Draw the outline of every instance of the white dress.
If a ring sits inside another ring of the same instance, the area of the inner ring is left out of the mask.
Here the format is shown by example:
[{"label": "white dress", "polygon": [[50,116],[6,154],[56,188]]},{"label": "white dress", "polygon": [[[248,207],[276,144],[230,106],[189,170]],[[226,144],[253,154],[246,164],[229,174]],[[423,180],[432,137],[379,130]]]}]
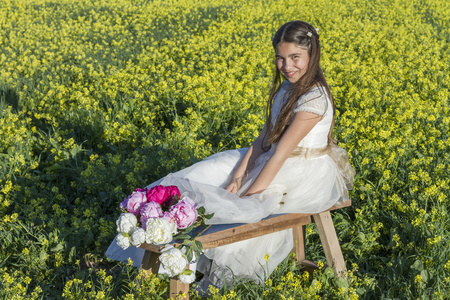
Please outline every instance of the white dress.
[{"label": "white dress", "polygon": [[[325,154],[308,157],[301,155],[289,157],[283,165],[267,189],[261,193],[241,198],[238,196],[249,188],[278,146],[273,144],[270,150],[259,157],[245,179],[239,192],[235,195],[225,190],[235,169],[245,154],[247,149],[229,150],[215,154],[185,169],[171,174],[149,185],[176,185],[182,193],[188,193],[189,197],[206,209],[207,213],[216,213],[209,223],[214,224],[239,223],[250,223],[258,221],[271,214],[288,213],[315,213],[323,211],[340,201],[348,199],[348,183],[330,154]],[[225,283],[229,286],[232,281],[232,274],[239,279],[250,279],[261,283],[289,253],[293,247],[292,230],[280,232],[204,251],[205,256],[212,260],[212,264],[205,267],[200,266],[201,271],[209,271],[209,280],[220,286]],[[305,111],[317,114],[322,118],[297,146],[306,149],[322,149],[328,145],[328,134],[333,118],[332,105],[323,87],[314,87],[299,98],[293,112]],[[140,264],[145,250],[139,248],[131,247],[124,251],[114,241],[105,254],[112,259],[126,262],[129,256],[134,261],[136,266]],[[291,84],[285,80],[274,99],[272,110],[272,125],[286,99],[287,92]],[[269,257],[267,263],[264,258],[268,253]],[[347,168],[353,171],[347,161]]]}]

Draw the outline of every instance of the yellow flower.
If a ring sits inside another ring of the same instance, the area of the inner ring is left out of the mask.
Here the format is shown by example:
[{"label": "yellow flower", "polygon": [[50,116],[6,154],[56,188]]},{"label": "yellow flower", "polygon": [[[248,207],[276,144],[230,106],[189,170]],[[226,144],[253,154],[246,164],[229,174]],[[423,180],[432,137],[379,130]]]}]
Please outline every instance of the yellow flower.
[{"label": "yellow flower", "polygon": [[133,260],[130,258],[128,258],[127,266],[133,266]]},{"label": "yellow flower", "polygon": [[227,295],[227,298],[230,299],[235,298],[236,296],[236,292],[234,290],[230,290]]},{"label": "yellow flower", "polygon": [[418,274],[418,275],[415,276],[414,281],[417,283],[421,283],[423,280],[422,276]]},{"label": "yellow flower", "polygon": [[322,261],[318,261],[317,264],[318,268],[321,269],[324,267],[324,263]]},{"label": "yellow flower", "polygon": [[313,286],[313,288],[317,290],[321,290],[322,286],[322,283],[319,281],[314,281]]},{"label": "yellow flower", "polygon": [[305,271],[304,273],[303,271],[302,278],[304,281],[305,281],[309,279],[309,272]]}]

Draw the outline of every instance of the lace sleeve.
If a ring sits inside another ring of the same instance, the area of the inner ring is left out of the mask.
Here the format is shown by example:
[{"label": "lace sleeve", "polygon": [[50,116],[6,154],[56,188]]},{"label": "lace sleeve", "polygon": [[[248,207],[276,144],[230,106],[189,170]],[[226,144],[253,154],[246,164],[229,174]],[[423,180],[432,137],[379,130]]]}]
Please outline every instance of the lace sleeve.
[{"label": "lace sleeve", "polygon": [[326,91],[322,88],[313,88],[304,94],[299,98],[293,111],[296,112],[302,111],[314,113],[322,116],[326,113],[328,106],[327,96]]}]

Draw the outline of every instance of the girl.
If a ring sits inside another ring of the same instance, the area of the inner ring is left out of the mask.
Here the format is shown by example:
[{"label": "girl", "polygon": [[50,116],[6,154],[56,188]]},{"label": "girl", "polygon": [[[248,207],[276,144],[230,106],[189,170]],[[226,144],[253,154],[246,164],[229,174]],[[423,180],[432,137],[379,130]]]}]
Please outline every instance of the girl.
[{"label": "girl", "polygon": [[[330,90],[319,65],[320,55],[319,36],[313,26],[301,21],[293,21],[285,24],[279,28],[272,41],[275,52],[276,70],[267,106],[267,120],[261,133],[248,149],[230,150],[216,154],[202,161],[151,184],[148,188],[157,185],[175,185],[201,206],[206,208],[207,213],[215,212],[210,224],[255,222],[273,213],[315,213],[323,211],[340,201],[348,199],[348,190],[352,188],[354,172],[343,149],[336,146],[332,136],[334,120],[334,105]],[[209,283],[218,286],[231,285],[233,278],[263,281],[289,253],[293,247],[292,232],[288,230],[205,251],[198,263],[198,270],[206,274],[198,285],[200,290],[206,290]],[[106,255],[113,259],[126,261],[130,256],[137,265],[142,261],[143,249],[131,247],[124,251],[113,242]]]}]

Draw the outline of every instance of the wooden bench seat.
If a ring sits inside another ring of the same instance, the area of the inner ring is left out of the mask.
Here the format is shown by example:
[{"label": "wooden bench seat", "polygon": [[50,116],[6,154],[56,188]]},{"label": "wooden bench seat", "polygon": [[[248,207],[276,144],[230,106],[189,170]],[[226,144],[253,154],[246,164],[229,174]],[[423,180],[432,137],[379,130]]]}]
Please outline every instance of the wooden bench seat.
[{"label": "wooden bench seat", "polygon": [[[330,211],[346,207],[351,206],[351,200],[346,200],[338,206],[334,206],[326,211],[316,214],[307,214],[297,213],[277,215],[272,215],[256,223],[240,224],[228,224],[214,225],[204,232],[205,233],[196,239],[202,243],[204,249],[214,248],[272,233],[293,228],[294,246],[293,251],[298,262],[302,265],[310,268],[315,266],[315,263],[306,260],[305,251],[305,225],[315,223],[317,228],[327,261],[328,266],[332,267],[338,275],[345,275],[346,269],[345,263],[330,213]],[[159,263],[158,258],[162,247],[150,244],[142,244],[140,247],[146,250],[142,261],[141,268],[153,273],[157,273],[159,268]],[[188,296],[182,299],[188,299],[189,284],[182,283],[175,278],[171,278],[170,283],[170,296],[177,299],[180,294],[184,293]]]}]

